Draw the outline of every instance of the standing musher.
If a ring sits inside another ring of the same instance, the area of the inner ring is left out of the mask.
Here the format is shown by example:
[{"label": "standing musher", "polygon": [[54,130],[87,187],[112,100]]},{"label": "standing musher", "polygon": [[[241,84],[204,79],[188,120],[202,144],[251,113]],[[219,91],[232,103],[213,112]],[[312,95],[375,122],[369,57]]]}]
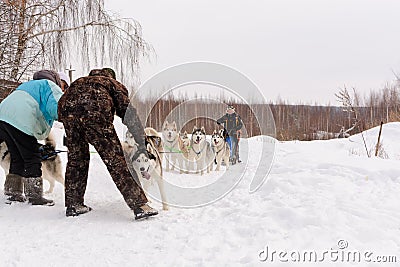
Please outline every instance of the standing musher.
[{"label": "standing musher", "polygon": [[238,149],[238,131],[243,127],[243,123],[242,120],[239,115],[235,112],[235,107],[234,109],[233,105],[228,105],[226,110],[226,114],[217,120],[217,124],[220,125],[224,124],[223,125],[225,129],[227,132],[227,142],[229,143],[230,147],[231,154],[230,156],[230,160],[233,166],[239,160]]},{"label": "standing musher", "polygon": [[79,78],[73,82],[60,100],[58,109],[59,119],[64,125],[68,147],[68,160],[65,177],[65,196],[66,216],[77,216],[88,212],[92,209],[84,204],[84,199],[87,183],[90,157],[89,144],[92,144],[105,164],[113,180],[128,206],[133,211],[136,220],[159,214],[156,210],[147,205],[148,201],[138,179],[136,172],[130,172],[122,149],[121,143],[115,131],[113,123],[115,114],[124,120],[123,122],[133,136],[140,149],[146,152],[143,126],[137,114],[136,109],[131,106],[126,87],[122,84],[115,80],[115,72],[109,68],[91,70],[88,76]]},{"label": "standing musher", "polygon": [[[33,205],[42,205],[53,206],[54,202],[43,197],[43,187],[41,157],[37,140],[44,140],[49,134],[54,121],[58,119],[57,112],[57,105],[59,100],[62,95],[60,77],[55,71],[49,70],[42,70],[34,73],[33,80],[23,83],[0,103],[0,141],[5,141],[7,145],[11,160],[9,173],[6,177],[4,188],[4,192],[7,197],[7,203],[18,202],[25,202],[27,197],[29,203]],[[25,190],[25,196],[22,194]]]}]

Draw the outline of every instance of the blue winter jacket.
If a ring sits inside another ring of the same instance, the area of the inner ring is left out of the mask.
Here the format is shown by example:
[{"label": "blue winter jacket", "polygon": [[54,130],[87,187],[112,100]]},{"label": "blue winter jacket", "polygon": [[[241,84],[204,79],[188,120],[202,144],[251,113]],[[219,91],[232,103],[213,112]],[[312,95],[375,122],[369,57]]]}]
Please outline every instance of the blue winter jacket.
[{"label": "blue winter jacket", "polygon": [[56,84],[49,80],[32,80],[22,84],[13,92],[0,103],[0,120],[8,123],[21,131],[38,139],[43,140],[48,136],[54,121],[58,119],[57,108],[59,99],[62,95],[62,91]]}]

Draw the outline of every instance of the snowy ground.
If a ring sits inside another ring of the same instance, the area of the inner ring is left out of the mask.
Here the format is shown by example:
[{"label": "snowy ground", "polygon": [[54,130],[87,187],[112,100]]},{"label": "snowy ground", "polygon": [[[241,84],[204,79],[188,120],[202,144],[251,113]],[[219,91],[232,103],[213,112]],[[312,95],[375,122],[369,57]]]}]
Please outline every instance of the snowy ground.
[{"label": "snowy ground", "polygon": [[[63,203],[63,187],[57,183],[54,194],[50,195],[56,202],[55,207],[34,207],[27,204],[5,205],[2,187],[0,191],[0,266],[235,266],[239,265],[252,266],[398,266],[400,258],[400,146],[398,140],[400,132],[400,122],[384,125],[383,134],[383,144],[389,159],[367,158],[362,140],[359,136],[339,140],[304,142],[292,141],[277,144],[274,164],[267,182],[254,194],[248,194],[250,178],[247,174],[239,185],[223,199],[211,205],[194,209],[172,208],[168,211],[161,211],[159,216],[140,222],[134,222],[132,214],[126,206],[97,154],[92,154],[86,201],[94,210],[86,215],[74,218],[66,218]],[[321,263],[294,263],[287,254],[288,263],[281,263],[276,253],[271,263],[271,254],[273,250],[291,252],[317,251],[320,261],[324,252],[349,251],[372,252],[369,263],[362,258],[360,263],[333,262],[327,253]],[[250,138],[249,142],[250,160],[234,167],[237,172],[246,165],[249,173],[256,167],[254,158],[259,151],[260,138]],[[378,255],[397,256],[397,263],[373,263]],[[369,148],[373,147],[378,129],[373,129],[365,133]],[[183,179],[184,174],[168,173],[169,178]],[[266,261],[260,261],[266,254],[266,247],[270,254]],[[4,183],[4,174],[0,173],[0,184]],[[349,244],[346,249],[338,249],[344,244]],[[156,208],[162,207],[155,203]]]}]

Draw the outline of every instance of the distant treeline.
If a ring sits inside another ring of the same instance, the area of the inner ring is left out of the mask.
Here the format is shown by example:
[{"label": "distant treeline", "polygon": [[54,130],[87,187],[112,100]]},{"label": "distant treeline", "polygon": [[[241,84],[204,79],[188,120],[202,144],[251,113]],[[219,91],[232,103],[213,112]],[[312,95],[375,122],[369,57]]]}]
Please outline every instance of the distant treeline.
[{"label": "distant treeline", "polygon": [[[352,114],[346,111],[343,107],[329,106],[293,105],[279,104],[269,104],[274,120],[276,132],[276,138],[279,140],[304,140],[329,139],[337,137],[342,128],[349,129],[354,123]],[[167,117],[171,110],[179,106],[180,101],[176,100],[160,100],[153,108],[146,122],[146,126],[149,126],[161,131],[162,124],[166,119],[170,121],[176,121],[180,130],[184,131],[191,132],[194,126],[200,127],[204,126],[207,133],[211,133],[215,129],[219,128],[215,121],[226,113],[221,109],[220,104],[206,103],[201,102],[189,105],[174,116]],[[381,121],[387,122],[394,121],[399,121],[399,117],[400,106],[390,107],[361,107],[357,108],[360,122],[349,134],[354,134],[373,127],[379,125]],[[259,135],[260,131],[259,123],[248,105],[235,103],[236,112],[240,115],[244,123],[245,127],[243,134],[249,137]],[[265,112],[265,117],[270,118],[267,112]],[[188,116],[194,119],[185,120]],[[139,113],[144,109],[138,108]]]},{"label": "distant treeline", "polygon": [[[354,123],[354,116],[342,107],[332,106],[320,106],[271,104],[270,106],[274,115],[276,126],[277,140],[304,140],[327,139],[336,138],[342,129],[346,130],[351,128]],[[378,106],[368,107],[357,107],[358,117],[359,122],[355,128],[348,133],[351,135],[379,125],[381,121],[385,122],[400,121],[399,110],[400,105],[392,107],[382,107]]]},{"label": "distant treeline", "polygon": [[[318,106],[298,104],[294,105],[287,104],[283,101],[268,104],[273,116],[276,132],[276,139],[281,140],[308,140],[337,138],[341,131],[354,128],[347,133],[351,135],[379,125],[381,121],[386,122],[400,121],[400,103],[399,82],[378,91],[372,91],[362,99],[353,89],[352,98],[354,108],[357,113],[357,122],[355,128],[355,114],[345,107],[337,106]],[[214,121],[225,114],[225,105],[199,100],[195,102],[189,100],[188,104],[183,104],[189,99],[171,98],[158,100],[147,117],[146,125],[161,131],[162,123],[166,120],[178,122],[178,128],[190,133],[194,126],[204,126],[207,132],[210,133],[219,126]],[[252,105],[252,110],[248,105],[230,100],[220,102],[233,104],[245,124],[244,136],[255,136],[260,134],[260,126],[259,121],[264,121],[268,126],[267,132],[272,135],[272,126],[271,113],[262,105]],[[150,104],[150,102],[137,103],[139,113],[143,112]]]}]

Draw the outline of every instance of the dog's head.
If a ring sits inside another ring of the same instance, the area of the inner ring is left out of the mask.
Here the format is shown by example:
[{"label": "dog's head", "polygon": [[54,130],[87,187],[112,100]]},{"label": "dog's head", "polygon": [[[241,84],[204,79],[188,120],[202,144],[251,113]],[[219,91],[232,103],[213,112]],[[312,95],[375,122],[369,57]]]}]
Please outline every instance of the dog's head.
[{"label": "dog's head", "polygon": [[221,145],[224,141],[223,130],[221,131],[214,130],[214,131],[211,138],[212,144],[213,146],[217,146]]},{"label": "dog's head", "polygon": [[179,136],[182,142],[183,147],[189,147],[190,145],[190,140],[188,136],[186,131],[183,133],[179,133]]},{"label": "dog's head", "polygon": [[133,166],[136,172],[140,173],[143,178],[147,179],[147,180],[151,178],[150,173],[155,169],[156,165],[156,159],[154,155],[145,150],[138,150],[137,152],[132,155],[131,160]]},{"label": "dog's head", "polygon": [[171,123],[170,123],[167,121],[165,121],[162,128],[162,134],[165,140],[169,142],[173,142],[177,137],[178,132],[177,131],[177,126],[175,121],[174,121]]},{"label": "dog's head", "polygon": [[219,132],[220,136],[224,138],[224,140],[228,137],[228,133],[226,129],[224,128],[222,129],[220,129]]},{"label": "dog's head", "polygon": [[128,131],[127,131],[125,135],[125,141],[128,145],[129,147],[133,148],[137,148],[137,143],[136,143],[134,138],[132,134]]},{"label": "dog's head", "polygon": [[204,127],[198,128],[195,126],[194,126],[192,134],[191,139],[194,144],[199,144],[205,141],[206,139],[206,134],[205,129]]}]

